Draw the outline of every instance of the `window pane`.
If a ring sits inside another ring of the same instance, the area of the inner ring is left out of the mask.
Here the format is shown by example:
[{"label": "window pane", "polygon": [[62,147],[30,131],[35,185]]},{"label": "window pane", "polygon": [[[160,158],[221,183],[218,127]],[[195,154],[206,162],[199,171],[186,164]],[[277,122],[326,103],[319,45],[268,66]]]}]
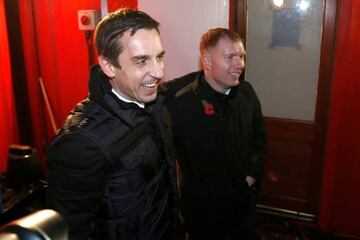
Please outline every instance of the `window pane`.
[{"label": "window pane", "polygon": [[248,6],[247,47],[247,61],[246,80],[251,82],[259,95],[263,108],[263,112],[265,116],[293,119],[308,120],[313,121],[315,116],[318,75],[319,71],[320,51],[324,3],[323,0],[248,0]]}]

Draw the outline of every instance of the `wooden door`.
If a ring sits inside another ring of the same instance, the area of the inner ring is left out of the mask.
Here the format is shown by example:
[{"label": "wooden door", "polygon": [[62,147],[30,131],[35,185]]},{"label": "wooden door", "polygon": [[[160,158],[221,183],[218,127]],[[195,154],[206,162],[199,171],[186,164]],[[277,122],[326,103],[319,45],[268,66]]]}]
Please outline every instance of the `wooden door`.
[{"label": "wooden door", "polygon": [[[287,215],[308,220],[315,220],[318,213],[321,189],[324,150],[332,73],[337,0],[286,0],[282,1],[264,0],[232,0],[231,7],[230,22],[234,30],[238,31],[244,40],[247,50],[247,68],[245,74],[246,80],[252,83],[256,90],[262,103],[268,135],[268,153],[265,165],[263,181],[261,185],[258,206],[259,210],[283,215]],[[312,75],[307,74],[312,71]],[[283,77],[283,81],[278,80]]]}]

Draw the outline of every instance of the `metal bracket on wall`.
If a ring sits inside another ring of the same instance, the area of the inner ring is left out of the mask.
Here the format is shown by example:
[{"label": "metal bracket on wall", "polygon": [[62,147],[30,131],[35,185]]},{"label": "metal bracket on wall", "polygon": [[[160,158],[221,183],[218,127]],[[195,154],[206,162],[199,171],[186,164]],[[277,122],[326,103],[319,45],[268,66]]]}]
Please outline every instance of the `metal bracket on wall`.
[{"label": "metal bracket on wall", "polygon": [[106,0],[100,0],[101,12],[101,19],[103,19],[108,13],[108,1]]}]

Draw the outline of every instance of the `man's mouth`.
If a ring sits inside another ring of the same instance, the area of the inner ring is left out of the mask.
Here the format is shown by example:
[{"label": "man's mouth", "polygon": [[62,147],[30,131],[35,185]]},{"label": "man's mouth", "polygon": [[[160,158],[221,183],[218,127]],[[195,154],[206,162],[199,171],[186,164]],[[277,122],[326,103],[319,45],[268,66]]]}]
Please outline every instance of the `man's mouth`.
[{"label": "man's mouth", "polygon": [[141,84],[142,87],[149,88],[155,88],[158,84],[158,82],[156,81],[154,82],[149,82]]},{"label": "man's mouth", "polygon": [[239,72],[233,72],[229,74],[231,75],[229,76],[233,76],[232,77],[236,78],[240,77],[241,73]]}]

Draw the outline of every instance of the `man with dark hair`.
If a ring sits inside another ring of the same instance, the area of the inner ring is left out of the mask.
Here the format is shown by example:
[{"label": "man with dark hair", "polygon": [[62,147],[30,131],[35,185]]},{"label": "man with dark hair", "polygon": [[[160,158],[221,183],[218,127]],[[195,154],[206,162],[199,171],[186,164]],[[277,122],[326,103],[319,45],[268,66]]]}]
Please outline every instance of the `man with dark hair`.
[{"label": "man with dark hair", "polygon": [[174,99],[167,104],[172,119],[175,149],[179,165],[179,182],[180,196],[179,205],[186,229],[191,240],[224,240],[240,239],[249,240],[256,239],[255,226],[255,187],[261,176],[266,140],[260,103],[256,94],[249,83],[240,78],[245,66],[245,57],[246,53],[242,42],[238,34],[223,28],[211,29],[203,34],[200,43],[202,71],[191,73],[173,81],[176,82],[192,82],[177,92]]},{"label": "man with dark hair", "polygon": [[159,81],[163,78],[163,63],[164,51],[158,28],[159,23],[143,12],[129,9],[121,9],[108,15],[98,24],[95,34],[95,41],[99,57],[99,64],[92,67],[90,74],[88,98],[76,105],[69,115],[47,152],[49,175],[49,185],[47,197],[47,206],[60,212],[69,225],[69,239],[136,239],[167,240],[172,238],[175,212],[175,160],[168,120],[163,102],[166,97],[160,93]]}]

